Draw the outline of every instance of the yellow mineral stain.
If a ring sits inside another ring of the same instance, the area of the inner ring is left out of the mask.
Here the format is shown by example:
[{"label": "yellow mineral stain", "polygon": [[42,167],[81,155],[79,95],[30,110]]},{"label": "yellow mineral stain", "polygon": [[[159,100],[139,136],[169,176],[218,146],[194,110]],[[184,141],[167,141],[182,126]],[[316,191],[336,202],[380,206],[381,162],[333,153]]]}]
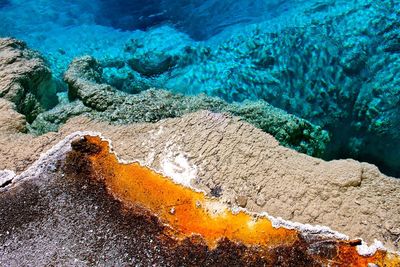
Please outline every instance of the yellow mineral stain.
[{"label": "yellow mineral stain", "polygon": [[[102,140],[98,137],[85,136],[89,142],[102,148],[100,153],[89,157],[95,173],[96,178],[105,183],[109,193],[127,205],[140,205],[154,214],[164,223],[172,228],[175,238],[182,239],[196,234],[201,236],[212,249],[221,238],[227,238],[232,241],[239,242],[250,246],[255,245],[270,248],[281,246],[292,246],[298,239],[298,231],[282,228],[274,228],[270,220],[264,217],[257,218],[245,212],[232,213],[227,207],[215,200],[208,198],[204,194],[178,184],[154,171],[137,163],[127,164],[119,163],[115,155],[109,152],[108,142]],[[359,255],[355,247],[349,245],[348,241],[336,241],[338,254],[335,260],[325,261],[331,266],[366,266],[370,263],[375,263],[381,266],[400,266],[400,259],[398,255],[380,251],[369,257]]]}]

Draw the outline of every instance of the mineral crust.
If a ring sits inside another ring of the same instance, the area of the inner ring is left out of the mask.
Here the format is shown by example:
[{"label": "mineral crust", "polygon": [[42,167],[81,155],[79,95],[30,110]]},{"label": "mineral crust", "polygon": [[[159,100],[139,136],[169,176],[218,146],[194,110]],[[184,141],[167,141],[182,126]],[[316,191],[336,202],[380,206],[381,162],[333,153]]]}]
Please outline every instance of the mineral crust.
[{"label": "mineral crust", "polygon": [[0,190],[1,251],[0,264],[6,265],[135,265],[191,266],[196,265],[225,266],[366,266],[371,263],[380,266],[400,266],[400,255],[388,251],[378,245],[368,248],[359,240],[349,240],[345,236],[326,228],[293,223],[262,214],[250,213],[245,210],[232,210],[217,200],[208,197],[203,193],[181,185],[154,171],[137,163],[122,163],[110,149],[108,142],[97,136],[78,133],[69,136],[50,150],[26,171],[14,179],[12,183]]}]

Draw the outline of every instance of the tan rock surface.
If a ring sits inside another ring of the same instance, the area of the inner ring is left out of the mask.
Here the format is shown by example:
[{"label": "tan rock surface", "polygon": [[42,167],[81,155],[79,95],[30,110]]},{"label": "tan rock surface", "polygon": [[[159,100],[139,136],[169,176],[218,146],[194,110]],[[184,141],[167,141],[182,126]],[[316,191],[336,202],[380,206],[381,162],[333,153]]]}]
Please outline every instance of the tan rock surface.
[{"label": "tan rock surface", "polygon": [[57,103],[56,86],[52,78],[51,72],[42,58],[39,53],[29,49],[24,42],[11,38],[0,38],[0,97],[8,100],[16,104],[17,110],[34,118],[40,110],[53,107]]},{"label": "tan rock surface", "polygon": [[[265,211],[274,216],[298,222],[325,225],[354,238],[361,237],[369,243],[377,239],[383,242],[388,248],[398,250],[400,231],[400,180],[382,175],[375,166],[351,160],[341,160],[328,162],[307,156],[283,147],[271,136],[254,127],[235,118],[208,112],[197,112],[180,118],[163,120],[153,124],[136,124],[121,126],[114,126],[94,121],[84,117],[77,117],[71,120],[57,133],[51,133],[38,137],[20,133],[16,134],[0,133],[0,168],[21,172],[39,156],[69,133],[79,130],[87,130],[100,132],[112,141],[114,149],[121,158],[127,160],[137,160],[178,179],[192,178],[190,182],[194,187],[202,189],[209,193],[217,187],[221,187],[221,199],[236,206],[236,199],[246,197],[246,208],[255,211]],[[0,113],[6,112],[0,108]]]},{"label": "tan rock surface", "polygon": [[10,133],[25,132],[26,130],[26,124],[25,117],[19,113],[15,111],[15,105],[11,102],[8,101],[4,99],[0,99],[0,133]]}]

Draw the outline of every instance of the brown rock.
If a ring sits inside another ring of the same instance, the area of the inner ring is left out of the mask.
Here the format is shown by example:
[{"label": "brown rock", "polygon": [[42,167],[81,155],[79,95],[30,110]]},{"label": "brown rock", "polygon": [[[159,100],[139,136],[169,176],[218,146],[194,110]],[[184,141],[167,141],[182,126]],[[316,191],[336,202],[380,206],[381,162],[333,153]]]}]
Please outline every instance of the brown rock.
[{"label": "brown rock", "polygon": [[241,195],[239,197],[238,195],[235,199],[236,203],[239,207],[245,208],[247,205],[248,198],[245,196]]}]

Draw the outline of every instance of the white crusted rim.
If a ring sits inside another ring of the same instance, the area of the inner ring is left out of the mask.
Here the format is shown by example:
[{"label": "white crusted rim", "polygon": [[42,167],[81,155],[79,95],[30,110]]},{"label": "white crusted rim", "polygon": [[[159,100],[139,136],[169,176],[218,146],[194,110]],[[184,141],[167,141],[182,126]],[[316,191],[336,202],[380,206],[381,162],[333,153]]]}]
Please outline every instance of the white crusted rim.
[{"label": "white crusted rim", "polygon": [[9,170],[5,169],[0,171],[0,187],[1,187],[8,183],[12,182],[12,181],[16,175],[14,171]]}]

